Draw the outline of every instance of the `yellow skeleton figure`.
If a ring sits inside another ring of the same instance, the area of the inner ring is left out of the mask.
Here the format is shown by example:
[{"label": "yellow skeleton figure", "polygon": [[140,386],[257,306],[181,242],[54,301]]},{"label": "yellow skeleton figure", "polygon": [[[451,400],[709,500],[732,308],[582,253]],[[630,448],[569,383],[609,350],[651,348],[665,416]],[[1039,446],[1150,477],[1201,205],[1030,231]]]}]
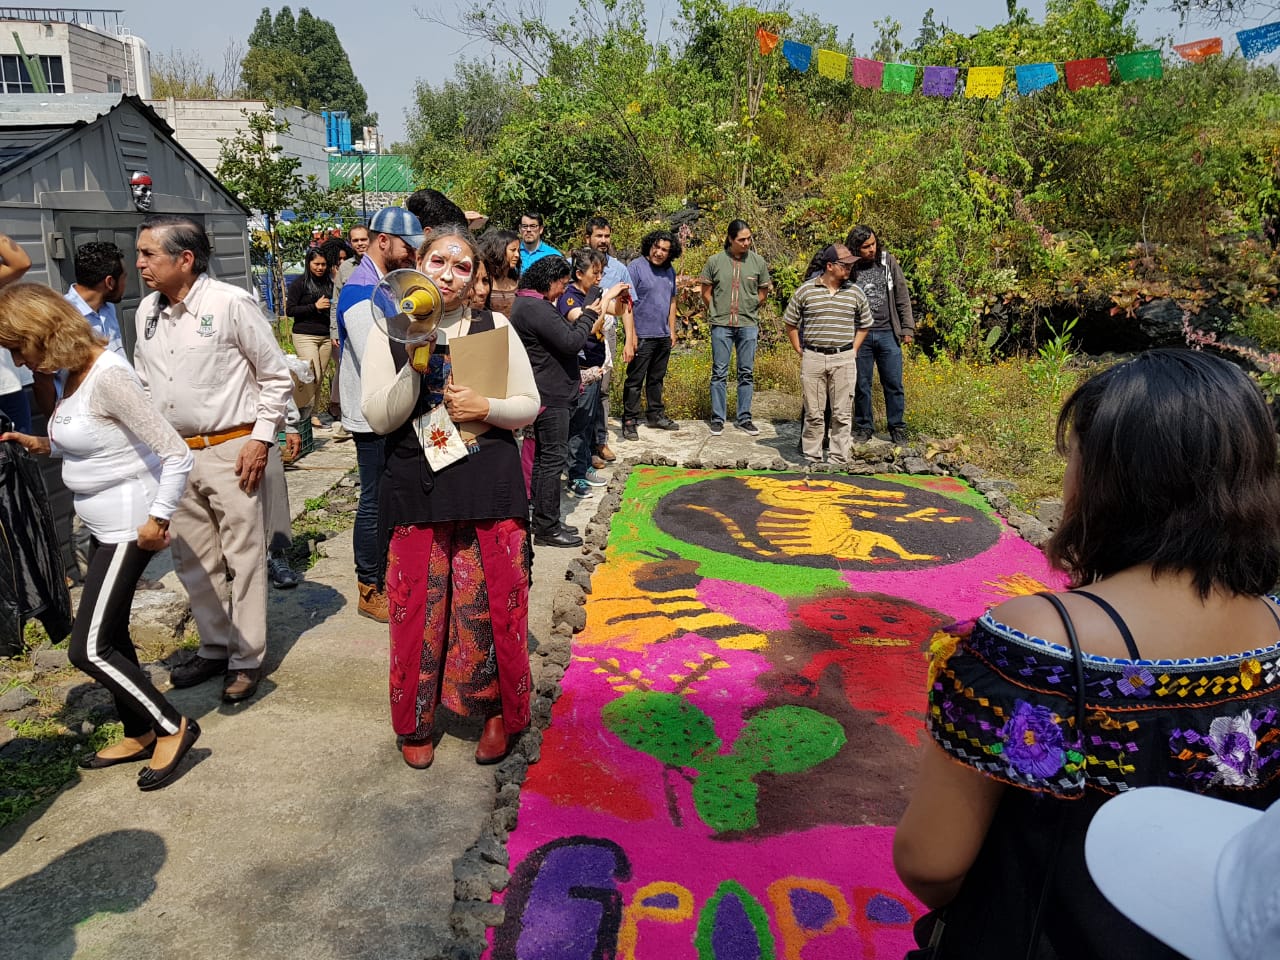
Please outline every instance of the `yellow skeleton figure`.
[{"label": "yellow skeleton figure", "polygon": [[909,510],[908,491],[870,489],[847,484],[829,484],[799,480],[782,480],[761,475],[742,478],[765,508],[756,524],[762,543],[751,542],[736,521],[714,508],[692,503],[687,508],[711,515],[721,522],[732,537],[744,547],[764,557],[830,556],[838,560],[870,562],[926,561],[939,559],[935,555],[910,552],[889,534],[858,528],[854,519],[887,519],[897,523],[970,522],[967,517],[949,516],[934,506]]}]

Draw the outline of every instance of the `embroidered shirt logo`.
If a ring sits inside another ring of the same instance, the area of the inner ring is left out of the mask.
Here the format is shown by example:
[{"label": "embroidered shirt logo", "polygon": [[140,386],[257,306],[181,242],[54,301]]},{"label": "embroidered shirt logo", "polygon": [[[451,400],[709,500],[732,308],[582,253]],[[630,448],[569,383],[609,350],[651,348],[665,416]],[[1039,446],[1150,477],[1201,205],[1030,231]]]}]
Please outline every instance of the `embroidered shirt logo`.
[{"label": "embroidered shirt logo", "polygon": [[212,337],[215,332],[213,328],[214,315],[202,315],[200,318],[200,325],[198,330],[198,334],[203,337]]}]

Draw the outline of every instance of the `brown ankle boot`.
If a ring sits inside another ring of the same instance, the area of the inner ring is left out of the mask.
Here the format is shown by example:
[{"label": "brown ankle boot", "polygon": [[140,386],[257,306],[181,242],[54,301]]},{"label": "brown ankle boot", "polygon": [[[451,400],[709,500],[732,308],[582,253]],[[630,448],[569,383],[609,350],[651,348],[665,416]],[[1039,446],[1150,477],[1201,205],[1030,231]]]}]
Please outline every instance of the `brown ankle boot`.
[{"label": "brown ankle boot", "polygon": [[510,751],[511,746],[501,714],[488,718],[485,724],[476,750],[475,757],[477,763],[483,765],[497,763],[506,757]]},{"label": "brown ankle boot", "polygon": [[388,601],[385,593],[379,592],[375,584],[358,583],[359,598],[358,609],[359,614],[382,623],[387,623],[389,619]]}]

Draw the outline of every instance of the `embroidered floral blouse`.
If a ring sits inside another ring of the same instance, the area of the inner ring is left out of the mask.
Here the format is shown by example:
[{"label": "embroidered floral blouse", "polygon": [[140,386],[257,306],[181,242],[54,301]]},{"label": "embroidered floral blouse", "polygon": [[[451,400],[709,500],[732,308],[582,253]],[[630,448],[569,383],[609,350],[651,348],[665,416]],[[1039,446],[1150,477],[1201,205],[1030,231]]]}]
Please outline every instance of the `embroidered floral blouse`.
[{"label": "embroidered floral blouse", "polygon": [[1142,786],[1161,785],[1210,794],[1261,808],[1280,796],[1280,644],[1235,655],[1181,660],[1124,660],[1084,654],[1086,720],[1082,739],[1075,716],[1075,672],[1070,649],[1030,636],[995,621],[989,614],[977,620],[967,638],[938,634],[930,653],[928,728],[947,754],[986,775],[1027,790],[1064,799],[1080,799],[1088,788],[1109,795]]}]

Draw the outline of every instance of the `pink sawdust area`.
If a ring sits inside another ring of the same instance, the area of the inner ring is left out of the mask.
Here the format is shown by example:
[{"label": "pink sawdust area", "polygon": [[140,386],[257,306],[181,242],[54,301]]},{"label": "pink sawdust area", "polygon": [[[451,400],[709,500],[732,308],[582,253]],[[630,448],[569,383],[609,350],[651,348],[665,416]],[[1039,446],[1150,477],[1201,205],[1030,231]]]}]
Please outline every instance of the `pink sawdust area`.
[{"label": "pink sawdust area", "polygon": [[593,575],[586,630],[579,634],[541,750],[523,788],[518,826],[509,841],[513,877],[503,897],[507,919],[493,931],[488,956],[500,960],[775,960],[898,958],[912,946],[911,926],[924,909],[898,882],[890,859],[894,825],[906,805],[924,728],[928,650],[1004,599],[1061,585],[1061,578],[968,485],[948,477],[853,477],[636,467],[612,526],[607,560]]}]

